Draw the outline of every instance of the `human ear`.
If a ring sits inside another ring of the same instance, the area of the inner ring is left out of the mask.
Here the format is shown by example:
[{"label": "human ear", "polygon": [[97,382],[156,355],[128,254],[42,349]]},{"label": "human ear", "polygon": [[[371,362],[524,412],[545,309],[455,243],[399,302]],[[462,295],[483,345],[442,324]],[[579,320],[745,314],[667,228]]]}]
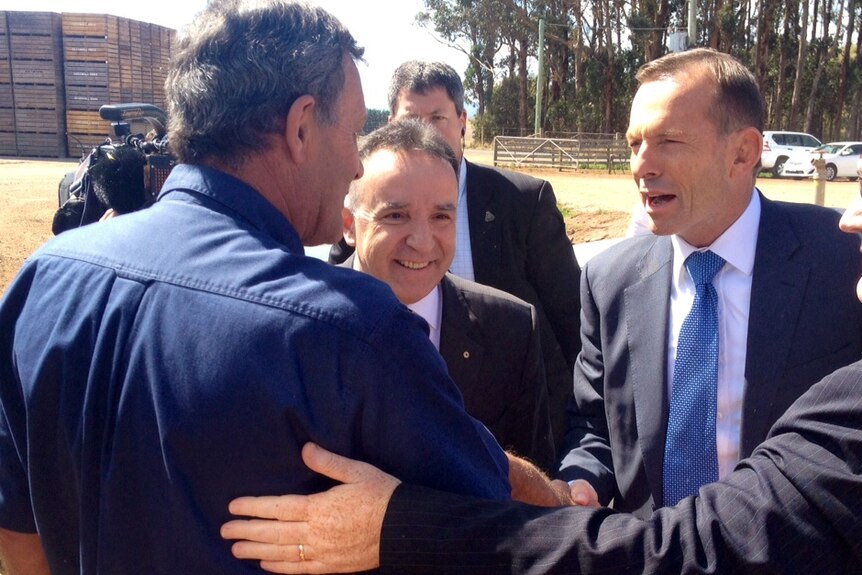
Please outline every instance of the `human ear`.
[{"label": "human ear", "polygon": [[308,156],[308,148],[311,135],[317,128],[316,111],[316,100],[310,95],[303,95],[296,99],[289,109],[286,119],[284,137],[288,152],[295,163],[299,164],[304,162]]},{"label": "human ear", "polygon": [[760,160],[763,146],[763,137],[759,130],[753,127],[748,127],[739,131],[735,136],[733,144],[735,149],[734,153],[732,171],[747,174],[752,173],[755,167]]},{"label": "human ear", "polygon": [[355,248],[356,247],[355,234],[355,221],[352,213],[348,208],[344,207],[342,209],[343,235],[346,244]]}]

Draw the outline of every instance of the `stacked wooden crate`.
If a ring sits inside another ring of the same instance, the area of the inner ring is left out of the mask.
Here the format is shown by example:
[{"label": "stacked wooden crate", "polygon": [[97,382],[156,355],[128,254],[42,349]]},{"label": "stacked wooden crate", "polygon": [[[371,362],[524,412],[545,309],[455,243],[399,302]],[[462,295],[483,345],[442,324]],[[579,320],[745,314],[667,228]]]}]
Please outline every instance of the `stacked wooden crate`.
[{"label": "stacked wooden crate", "polygon": [[77,156],[104,140],[109,132],[109,124],[98,116],[98,109],[102,104],[142,102],[164,107],[164,85],[175,31],[168,28],[109,15],[36,12],[0,11],[0,155],[42,156],[51,157]]},{"label": "stacked wooden crate", "polygon": [[68,143],[70,152],[84,151],[101,142],[108,134],[108,123],[99,117],[98,110],[102,104],[141,102],[164,107],[164,82],[170,57],[171,45],[175,34],[174,30],[155,25],[109,15],[64,13],[62,18],[67,110]]},{"label": "stacked wooden crate", "polygon": [[4,10],[0,15],[0,155],[17,155],[17,144],[14,120],[14,101],[12,97],[11,70],[11,60],[9,50],[9,42],[7,14]]},{"label": "stacked wooden crate", "polygon": [[0,14],[0,28],[2,32],[0,52],[0,154],[30,156],[63,157],[67,156],[62,51],[61,18],[59,14],[47,12],[19,12],[9,11]]}]

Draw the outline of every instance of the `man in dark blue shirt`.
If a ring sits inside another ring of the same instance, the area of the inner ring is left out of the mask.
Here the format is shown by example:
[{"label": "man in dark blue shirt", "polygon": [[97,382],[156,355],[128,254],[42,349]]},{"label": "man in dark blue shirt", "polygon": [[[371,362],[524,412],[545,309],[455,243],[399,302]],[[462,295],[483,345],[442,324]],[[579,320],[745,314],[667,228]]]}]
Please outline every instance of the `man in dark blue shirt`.
[{"label": "man in dark blue shirt", "polygon": [[11,573],[242,573],[258,571],[258,564],[234,560],[218,529],[228,518],[227,503],[241,493],[311,493],[332,485],[303,466],[299,451],[307,440],[367,461],[413,482],[460,493],[505,500],[510,496],[506,458],[486,429],[465,414],[460,396],[418,319],[399,303],[384,283],[304,256],[302,247],[336,239],[341,229],[340,211],[349,183],[362,173],[354,138],[365,122],[365,106],[354,60],[363,53],[345,28],[322,9],[275,0],[229,6],[209,6],[180,41],[168,82],[171,146],[180,160],[152,208],[64,234],[40,249],[25,265],[0,306],[0,552]]}]

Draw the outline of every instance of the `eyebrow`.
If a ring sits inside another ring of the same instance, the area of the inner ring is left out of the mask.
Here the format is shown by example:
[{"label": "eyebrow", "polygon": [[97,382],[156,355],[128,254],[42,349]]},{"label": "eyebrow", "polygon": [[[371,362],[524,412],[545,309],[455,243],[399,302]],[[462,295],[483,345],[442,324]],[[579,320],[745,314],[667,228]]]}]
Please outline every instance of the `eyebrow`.
[{"label": "eyebrow", "polygon": [[398,202],[388,201],[390,202],[385,202],[380,206],[380,210],[399,209],[410,206],[408,202]]},{"label": "eyebrow", "polygon": [[686,130],[670,128],[661,130],[642,130],[635,132],[628,130],[625,135],[626,139],[640,138],[638,139],[662,137],[679,138],[689,133]]},{"label": "eyebrow", "polygon": [[[391,201],[389,202],[384,202],[378,211],[382,211],[394,209],[399,209],[409,207],[409,202],[399,202]],[[450,202],[441,204],[437,204],[434,206],[436,210],[443,211],[456,211],[457,207],[457,204]]]}]

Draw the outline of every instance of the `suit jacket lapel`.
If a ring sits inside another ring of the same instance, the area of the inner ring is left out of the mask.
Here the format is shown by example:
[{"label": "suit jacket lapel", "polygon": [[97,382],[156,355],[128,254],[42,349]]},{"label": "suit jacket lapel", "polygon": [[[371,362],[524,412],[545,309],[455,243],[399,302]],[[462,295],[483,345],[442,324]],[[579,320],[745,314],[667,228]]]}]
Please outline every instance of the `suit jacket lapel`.
[{"label": "suit jacket lapel", "polygon": [[780,385],[780,377],[786,364],[802,304],[811,265],[793,256],[801,246],[788,218],[778,205],[761,196],[762,207],[753,273],[748,329],[740,456],[746,457],[766,434],[769,409]]},{"label": "suit jacket lapel", "polygon": [[625,289],[624,297],[625,305],[627,342],[630,360],[629,371],[626,376],[632,383],[636,420],[643,462],[656,504],[661,505],[663,459],[667,421],[666,355],[673,253],[671,242],[668,237],[658,237],[637,265],[640,280]]},{"label": "suit jacket lapel", "polygon": [[442,306],[442,313],[440,345],[440,352],[448,367],[450,376],[457,384],[464,395],[465,403],[470,390],[480,389],[480,386],[472,384],[479,379],[484,353],[484,347],[478,322],[467,301],[447,274],[441,282]]},{"label": "suit jacket lapel", "polygon": [[499,220],[496,216],[497,209],[495,192],[487,181],[482,171],[466,161],[466,188],[469,228],[472,256],[475,278],[481,283],[488,285],[495,285],[500,282],[495,280],[501,267],[499,246],[501,234]]}]

